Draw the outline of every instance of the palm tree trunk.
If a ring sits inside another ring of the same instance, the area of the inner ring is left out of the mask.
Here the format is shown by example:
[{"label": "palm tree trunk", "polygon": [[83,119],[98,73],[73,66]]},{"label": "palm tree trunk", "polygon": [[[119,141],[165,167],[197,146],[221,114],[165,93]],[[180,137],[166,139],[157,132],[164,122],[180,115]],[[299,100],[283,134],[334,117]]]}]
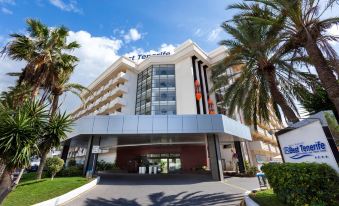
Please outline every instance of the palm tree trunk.
[{"label": "palm tree trunk", "polygon": [[3,174],[0,181],[0,205],[7,196],[10,193],[12,189],[12,185],[11,172],[6,170],[3,173]]},{"label": "palm tree trunk", "polygon": [[41,70],[40,73],[38,77],[35,82],[31,82],[31,84],[33,84],[32,92],[31,94],[31,98],[35,98],[39,93],[40,88],[44,78],[43,73]]},{"label": "palm tree trunk", "polygon": [[39,167],[38,167],[36,179],[39,180],[41,179],[43,171],[46,161],[49,150],[45,149],[42,149],[41,152],[41,157]]},{"label": "palm tree trunk", "polygon": [[58,108],[59,100],[59,95],[53,95],[53,99],[51,109],[51,116],[53,116],[56,112]]},{"label": "palm tree trunk", "polygon": [[20,168],[20,172],[18,176],[14,182],[14,184],[12,189],[15,189],[16,187],[19,183],[25,169],[23,167],[21,170]]},{"label": "palm tree trunk", "polygon": [[282,110],[288,121],[293,122],[298,122],[299,120],[295,113],[288,104],[284,96],[280,91],[277,85],[275,73],[275,69],[272,65],[272,67],[273,68],[264,70],[265,72],[265,76],[269,84],[270,93],[271,93],[273,101],[277,103],[280,107]]},{"label": "palm tree trunk", "polygon": [[337,111],[339,111],[339,86],[338,81],[335,76],[332,69],[329,67],[327,62],[321,51],[315,41],[309,40],[305,46],[305,48],[307,52],[310,57],[310,60],[316,69],[317,72],[322,85],[327,93],[330,99],[334,105]]},{"label": "palm tree trunk", "polygon": [[[41,151],[41,157],[39,167],[38,167],[36,179],[38,180],[41,179],[43,171],[43,169],[45,165],[47,157],[49,150],[49,148],[43,148],[39,150]],[[50,119],[55,114],[58,108],[58,105],[59,95],[53,95],[53,99],[51,107],[51,114]]]}]

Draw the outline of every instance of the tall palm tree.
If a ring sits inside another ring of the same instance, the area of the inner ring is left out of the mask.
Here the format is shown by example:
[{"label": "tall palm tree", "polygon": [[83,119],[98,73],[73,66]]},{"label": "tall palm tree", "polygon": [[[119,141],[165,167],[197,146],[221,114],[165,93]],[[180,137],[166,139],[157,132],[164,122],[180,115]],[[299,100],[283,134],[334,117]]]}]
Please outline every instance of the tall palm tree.
[{"label": "tall palm tree", "polygon": [[[228,109],[229,116],[239,109],[243,112],[246,123],[255,125],[259,122],[268,122],[271,113],[275,113],[280,119],[280,108],[288,120],[293,122],[298,121],[297,110],[293,100],[298,97],[293,88],[297,85],[301,87],[305,87],[309,84],[310,80],[307,74],[297,71],[289,61],[289,55],[281,51],[279,43],[280,38],[278,29],[267,25],[257,25],[245,20],[234,20],[234,27],[226,22],[221,25],[227,33],[232,36],[232,39],[221,41],[221,44],[228,47],[228,56],[222,61],[224,62],[213,69],[213,79],[215,80],[214,89],[228,85],[231,79],[235,79],[233,83],[225,89],[224,102]],[[226,72],[227,68],[241,65],[241,69],[240,73],[230,74]],[[269,111],[272,106],[273,112]]]},{"label": "tall palm tree", "polygon": [[[286,50],[294,51],[297,54],[304,55],[305,52],[309,57],[309,63],[315,67],[321,83],[323,87],[326,91],[330,99],[334,104],[337,111],[339,111],[339,86],[337,77],[339,72],[336,53],[329,43],[329,41],[338,41],[338,36],[329,35],[326,30],[339,23],[339,18],[337,17],[325,18],[324,15],[336,1],[332,0],[325,1],[319,0],[311,0],[307,1],[301,0],[248,0],[255,3],[233,4],[229,8],[241,9],[241,13],[236,17],[251,19],[252,23],[261,24],[263,23],[278,26],[283,29],[281,33],[283,36],[281,43],[283,43]],[[256,11],[257,10],[269,8],[271,12],[270,15],[263,16],[259,16],[257,11],[253,12],[255,8]]]},{"label": "tall palm tree", "polygon": [[75,42],[67,43],[66,39],[68,35],[68,29],[63,26],[54,28],[50,28],[39,21],[32,19],[26,20],[28,35],[22,34],[12,34],[13,39],[9,43],[2,52],[15,60],[23,60],[28,62],[20,76],[18,85],[25,84],[32,86],[32,91],[31,96],[34,97],[37,95],[42,84],[46,83],[47,77],[54,67],[52,65],[66,52],[79,47],[79,44]]},{"label": "tall palm tree", "polygon": [[40,162],[37,173],[37,179],[41,179],[42,174],[46,161],[47,156],[49,151],[54,147],[58,147],[60,145],[60,141],[66,137],[62,131],[66,131],[70,130],[71,121],[71,117],[67,116],[60,116],[60,114],[56,115],[59,107],[59,97],[66,92],[70,92],[74,94],[83,100],[80,94],[83,90],[88,90],[84,86],[74,83],[68,83],[75,66],[73,62],[77,61],[76,59],[68,55],[63,55],[63,60],[54,65],[54,66],[58,68],[53,70],[57,72],[49,74],[47,83],[43,85],[45,93],[50,93],[52,101],[50,113],[51,117],[50,124],[55,124],[56,121],[60,126],[58,134],[48,134],[41,137],[39,146],[40,152]]},{"label": "tall palm tree", "polygon": [[0,204],[9,193],[15,185],[12,183],[11,176],[12,172],[17,168],[24,168],[28,166],[30,161],[30,157],[37,153],[38,149],[37,141],[47,124],[48,120],[48,114],[45,105],[38,104],[38,102],[26,101],[22,106],[15,109],[5,106],[0,103],[0,159],[5,166],[5,168],[0,180]]}]

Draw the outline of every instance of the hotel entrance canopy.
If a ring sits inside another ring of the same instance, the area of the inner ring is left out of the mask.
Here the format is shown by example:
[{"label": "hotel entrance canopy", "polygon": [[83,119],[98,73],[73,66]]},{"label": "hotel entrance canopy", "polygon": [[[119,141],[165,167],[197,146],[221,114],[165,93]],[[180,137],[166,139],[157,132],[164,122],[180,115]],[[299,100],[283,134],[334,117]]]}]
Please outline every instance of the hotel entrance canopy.
[{"label": "hotel entrance canopy", "polygon": [[115,135],[119,136],[130,135],[146,135],[195,134],[216,134],[221,137],[227,137],[231,140],[238,141],[252,141],[251,136],[250,129],[246,126],[237,121],[234,120],[223,115],[218,114],[216,115],[110,115],[104,115],[88,116],[78,119],[75,123],[73,132],[68,135],[68,138],[72,138],[81,135]]}]

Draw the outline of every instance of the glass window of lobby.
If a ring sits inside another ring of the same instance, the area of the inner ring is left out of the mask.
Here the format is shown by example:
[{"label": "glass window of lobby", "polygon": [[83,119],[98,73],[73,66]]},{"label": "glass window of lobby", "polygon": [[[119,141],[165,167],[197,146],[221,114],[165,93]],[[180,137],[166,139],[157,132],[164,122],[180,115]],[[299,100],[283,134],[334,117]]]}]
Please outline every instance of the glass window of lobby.
[{"label": "glass window of lobby", "polygon": [[176,104],[175,71],[175,64],[163,64],[161,65],[153,65],[138,74],[137,89],[136,107],[135,108],[136,114],[147,115],[151,114],[156,115],[167,115],[176,114]]}]

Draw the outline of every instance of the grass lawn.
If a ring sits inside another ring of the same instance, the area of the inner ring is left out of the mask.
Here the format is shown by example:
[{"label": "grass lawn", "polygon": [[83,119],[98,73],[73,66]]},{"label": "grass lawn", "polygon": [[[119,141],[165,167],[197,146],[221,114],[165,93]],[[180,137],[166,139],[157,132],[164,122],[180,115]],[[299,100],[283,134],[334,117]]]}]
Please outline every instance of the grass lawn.
[{"label": "grass lawn", "polygon": [[251,193],[250,195],[251,199],[252,199],[261,206],[273,206],[271,205],[278,206],[287,206],[279,201],[276,195],[274,194],[272,189],[267,189],[269,190],[259,191],[255,193]]},{"label": "grass lawn", "polygon": [[49,178],[41,179],[40,181],[30,180],[35,177],[35,174],[31,174],[25,174],[23,179],[14,191],[10,193],[3,203],[3,206],[26,206],[41,202],[63,194],[81,186],[88,183],[88,179],[81,177],[62,177],[58,178],[56,177],[53,181]]}]

